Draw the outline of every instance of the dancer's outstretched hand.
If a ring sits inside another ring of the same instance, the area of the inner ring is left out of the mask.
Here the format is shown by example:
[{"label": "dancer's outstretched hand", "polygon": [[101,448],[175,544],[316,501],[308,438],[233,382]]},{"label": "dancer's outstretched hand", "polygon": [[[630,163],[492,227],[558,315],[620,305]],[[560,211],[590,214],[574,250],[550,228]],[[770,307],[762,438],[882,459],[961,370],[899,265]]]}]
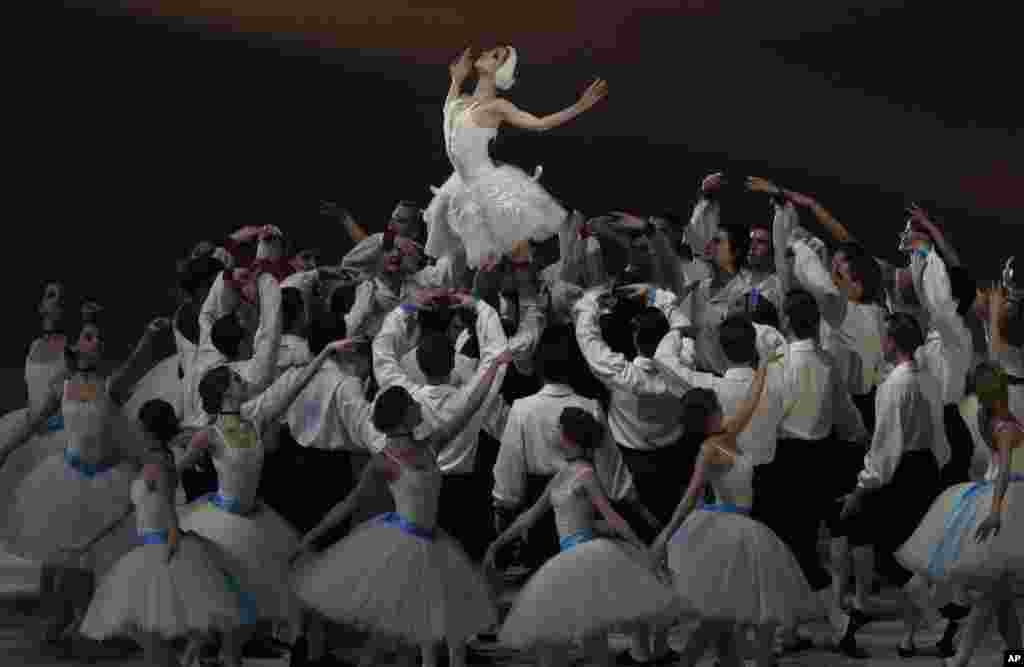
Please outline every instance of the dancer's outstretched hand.
[{"label": "dancer's outstretched hand", "polygon": [[748,177],[746,184],[746,188],[752,192],[756,192],[774,195],[780,194],[780,188],[767,179],[760,177]]},{"label": "dancer's outstretched hand", "polygon": [[599,78],[589,85],[580,98],[579,103],[584,110],[588,110],[594,106],[608,95],[609,90],[607,82]]},{"label": "dancer's outstretched hand", "polygon": [[705,194],[710,194],[720,189],[726,182],[726,178],[724,172],[717,172],[707,176],[702,180],[701,189]]},{"label": "dancer's outstretched hand", "polygon": [[472,70],[473,65],[472,56],[472,48],[468,46],[450,66],[450,73],[453,80],[459,81],[463,81],[468,77]]},{"label": "dancer's outstretched hand", "polygon": [[994,537],[999,534],[1001,527],[1001,518],[999,513],[990,513],[981,523],[977,528],[975,536],[976,542],[980,544],[990,536]]}]

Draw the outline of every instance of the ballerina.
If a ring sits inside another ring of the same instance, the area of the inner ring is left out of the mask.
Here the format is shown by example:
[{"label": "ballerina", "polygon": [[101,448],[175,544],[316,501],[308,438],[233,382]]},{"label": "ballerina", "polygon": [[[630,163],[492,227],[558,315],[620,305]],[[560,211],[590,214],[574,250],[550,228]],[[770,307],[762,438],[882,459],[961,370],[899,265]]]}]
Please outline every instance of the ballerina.
[{"label": "ballerina", "polygon": [[[716,639],[722,664],[741,664],[735,650],[734,629],[737,624],[758,627],[757,667],[769,667],[775,664],[772,649],[776,626],[787,627],[820,616],[820,602],[811,590],[796,559],[779,537],[765,525],[748,517],[753,499],[752,482],[753,468],[749,455],[738,452],[736,437],[749,426],[764,390],[767,369],[781,354],[762,364],[754,376],[750,395],[732,418],[724,418],[718,397],[708,389],[694,388],[683,397],[685,431],[706,434],[691,482],[672,519],[651,547],[653,562],[660,567],[667,557],[683,613],[695,612],[701,616],[700,624],[685,646],[680,665],[695,666],[711,641]],[[713,505],[698,507],[706,482],[711,482],[717,502]]]},{"label": "ballerina", "polygon": [[290,589],[287,560],[299,543],[298,534],[282,517],[257,499],[256,494],[266,453],[277,448],[277,426],[281,418],[330,355],[351,350],[356,344],[349,339],[329,343],[283,392],[268,390],[275,401],[251,400],[243,403],[253,389],[229,366],[220,366],[206,372],[199,384],[199,392],[204,409],[213,423],[194,433],[188,454],[178,464],[179,470],[185,470],[209,453],[218,474],[219,490],[184,507],[180,513],[181,527],[202,536],[220,547],[227,557],[243,602],[241,625],[229,634],[224,643],[225,662],[233,667],[241,665],[241,649],[260,620],[284,622],[298,628],[300,620],[299,604]]},{"label": "ballerina", "polygon": [[435,667],[437,660],[435,642],[447,640],[451,667],[465,667],[467,638],[495,624],[497,617],[487,585],[458,544],[435,525],[442,478],[436,453],[464,429],[484,401],[499,370],[510,362],[512,354],[506,351],[475,373],[473,390],[463,408],[429,438],[417,441],[412,435],[423,419],[420,407],[403,387],[395,386],[382,392],[373,407],[373,426],[388,437],[382,454],[371,459],[356,489],[305,536],[292,558],[296,562],[323,536],[350,517],[377,485],[386,480],[397,510],[369,521],[323,553],[301,561],[294,577],[294,589],[308,607],[335,621],[369,627],[374,637],[361,664],[372,665],[378,641],[393,639],[420,647],[424,666]]},{"label": "ballerina", "polygon": [[[498,549],[522,536],[553,507],[560,540],[561,552],[545,563],[526,585],[500,631],[499,640],[502,644],[522,648],[537,646],[541,653],[541,664],[549,667],[568,664],[566,649],[574,640],[582,639],[586,654],[597,663],[606,667],[614,663],[608,644],[608,630],[614,624],[661,617],[669,610],[673,602],[672,590],[660,582],[647,567],[647,549],[627,523],[612,507],[594,469],[592,454],[604,441],[604,426],[582,408],[566,407],[560,415],[561,446],[566,457],[566,464],[553,478],[539,500],[506,529],[489,547],[485,559],[485,565],[493,570]],[[625,540],[629,546],[597,535],[595,512],[600,513],[617,537]]]},{"label": "ballerina", "polygon": [[1008,649],[1021,646],[1021,631],[1014,598],[1024,584],[1024,549],[1021,538],[1024,503],[1020,482],[1024,481],[1024,426],[1009,410],[1008,376],[1001,368],[987,362],[979,365],[975,375],[976,389],[981,407],[981,429],[986,442],[992,450],[992,462],[983,482],[959,484],[948,488],[935,502],[912,536],[895,555],[901,564],[934,582],[948,595],[954,586],[962,586],[980,594],[955,655],[944,663],[948,667],[966,667],[995,617]]},{"label": "ballerina", "polygon": [[[444,107],[444,134],[446,150],[455,172],[441,188],[433,190],[435,195],[423,216],[429,228],[425,254],[439,259],[465,247],[467,266],[475,269],[491,255],[523,254],[526,240],[543,241],[558,233],[567,220],[567,212],[542,186],[520,169],[509,165],[496,166],[488,154],[488,145],[503,124],[540,132],[561,126],[593,107],[608,94],[608,85],[601,79],[594,81],[575,104],[559,112],[540,117],[521,110],[507,100],[496,95],[498,90],[506,91],[513,87],[518,56],[514,48],[504,45],[485,52],[474,61],[468,48],[450,68],[451,84]],[[473,96],[461,95],[462,85],[475,68],[477,83]]]},{"label": "ballerina", "polygon": [[[172,639],[188,636],[191,640],[182,665],[188,667],[200,645],[199,638],[214,632],[228,632],[240,623],[238,595],[229,588],[227,561],[214,545],[193,534],[180,532],[174,497],[179,482],[173,455],[164,443],[157,443],[148,454],[153,461],[144,466],[142,475],[131,484],[131,496],[135,512],[137,530],[142,543],[119,560],[100,583],[81,625],[81,635],[100,641],[121,636],[133,637],[144,650],[147,664],[163,667],[177,667]],[[74,545],[70,551],[84,553],[101,537],[102,533],[83,545]]]},{"label": "ballerina", "polygon": [[[151,322],[129,360],[107,379],[96,370],[103,359],[101,331],[95,320],[100,307],[88,303],[82,310],[85,323],[74,348],[67,348],[69,376],[57,379],[41,410],[31,416],[22,430],[0,446],[0,464],[19,448],[52,416],[60,413],[66,425],[66,449],[41,461],[16,489],[12,503],[6,508],[5,527],[11,553],[44,563],[42,589],[48,592],[50,580],[64,582],[43,599],[50,618],[58,618],[46,638],[56,642],[65,629],[73,628],[88,603],[94,577],[102,575],[124,553],[135,545],[135,532],[122,530],[110,535],[90,551],[88,562],[68,563],[62,548],[97,534],[130,504],[129,487],[142,463],[142,457],[151,439],[137,422],[123,417],[119,409],[127,389],[145,369],[143,363],[156,336],[170,325],[163,317]],[[86,582],[72,591],[71,582]]]}]

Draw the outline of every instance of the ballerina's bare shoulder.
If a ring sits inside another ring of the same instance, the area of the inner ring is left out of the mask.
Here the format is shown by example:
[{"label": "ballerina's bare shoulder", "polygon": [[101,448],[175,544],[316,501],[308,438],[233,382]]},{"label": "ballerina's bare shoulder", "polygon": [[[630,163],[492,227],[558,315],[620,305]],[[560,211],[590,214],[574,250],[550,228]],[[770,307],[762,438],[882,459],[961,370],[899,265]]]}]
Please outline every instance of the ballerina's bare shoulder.
[{"label": "ballerina's bare shoulder", "polygon": [[497,129],[501,125],[502,117],[498,109],[498,105],[504,101],[499,98],[480,103],[470,101],[462,113],[461,118],[462,122],[471,126],[488,129]]}]

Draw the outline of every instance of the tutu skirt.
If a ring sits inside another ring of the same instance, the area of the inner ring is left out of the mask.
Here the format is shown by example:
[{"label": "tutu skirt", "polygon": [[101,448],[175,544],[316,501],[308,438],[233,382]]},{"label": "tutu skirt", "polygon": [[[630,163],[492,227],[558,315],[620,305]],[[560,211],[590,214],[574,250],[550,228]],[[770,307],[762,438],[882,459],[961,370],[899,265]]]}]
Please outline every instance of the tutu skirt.
[{"label": "tutu skirt", "polygon": [[950,487],[937,498],[913,534],[897,552],[896,558],[906,568],[936,582],[943,582],[975,589],[986,590],[1008,578],[1016,589],[1024,589],[1024,477],[1018,475],[1008,486],[999,534],[988,538],[979,544],[975,538],[977,528],[990,514],[995,484],[990,482],[960,484]]},{"label": "tutu skirt", "polygon": [[[63,427],[63,419],[58,415],[49,420],[44,433],[33,435],[27,443],[11,454],[0,470],[0,508],[9,508],[13,506],[16,492],[21,483],[45,460],[52,456],[61,454],[65,450],[67,439]],[[8,413],[0,419],[0,442],[7,442],[14,433],[22,428],[29,417],[27,408]],[[0,527],[0,543],[6,543],[12,536],[10,523],[6,521]]]},{"label": "tutu skirt", "polygon": [[636,554],[620,542],[598,537],[572,545],[562,540],[562,551],[543,565],[524,587],[501,630],[499,640],[502,644],[519,648],[528,648],[538,643],[567,643],[606,630],[620,623],[637,620],[651,620],[662,617],[674,606],[674,591],[660,581],[638,558]]},{"label": "tutu skirt", "polygon": [[123,413],[133,419],[137,418],[139,411],[143,404],[152,399],[161,399],[166,401],[173,407],[178,418],[182,418],[183,410],[183,397],[184,393],[182,381],[179,377],[179,356],[175,354],[160,362],[138,381],[133,389],[130,398],[124,405]]},{"label": "tutu skirt", "polygon": [[258,619],[288,622],[297,627],[301,619],[301,608],[290,587],[288,559],[299,546],[299,535],[280,515],[261,503],[253,512],[243,515],[230,512],[213,503],[210,497],[205,497],[179,509],[179,522],[181,529],[195,533],[216,545],[224,555],[228,569],[236,578],[241,593],[251,600],[255,609],[244,618],[245,623]]},{"label": "tutu skirt", "polygon": [[[69,453],[63,453],[49,456],[19,484],[7,520],[12,532],[7,547],[10,552],[23,558],[45,562],[62,560],[61,550],[87,542],[124,515],[131,504],[129,489],[138,472],[130,464],[122,464],[102,469],[92,469],[77,463]],[[80,566],[94,571],[97,576],[102,576],[119,558],[138,544],[134,523],[129,516],[109,535],[93,546]]]},{"label": "tutu skirt", "polygon": [[136,548],[121,558],[100,582],[81,627],[81,633],[88,638],[102,640],[117,636],[133,636],[138,633],[156,633],[167,639],[184,636],[191,632],[227,631],[239,624],[239,598],[230,588],[215,552],[216,547],[195,536],[186,534],[181,537],[178,551],[169,564],[166,560],[168,547],[167,543],[148,543]]},{"label": "tutu skirt", "polygon": [[735,511],[699,509],[688,517],[672,539],[668,549],[668,563],[684,614],[695,614],[708,620],[724,620],[753,625],[775,623],[787,626],[820,617],[823,613],[818,596],[813,593],[794,555],[775,533],[763,524]]},{"label": "tutu skirt", "polygon": [[440,530],[432,536],[419,531],[393,513],[370,520],[322,554],[297,568],[294,579],[295,590],[304,603],[331,619],[365,628],[372,632],[417,643],[447,639],[458,642],[493,625],[498,620],[487,584],[455,542]]},{"label": "tutu skirt", "polygon": [[468,267],[477,268],[488,255],[494,254],[500,257],[509,253],[515,243],[524,240],[543,241],[555,235],[566,222],[567,212],[540,184],[520,169],[511,165],[482,168],[468,184],[455,172],[436,193],[424,214],[428,227],[428,238],[425,251],[429,256],[438,258],[454,253],[460,245],[465,247]]}]

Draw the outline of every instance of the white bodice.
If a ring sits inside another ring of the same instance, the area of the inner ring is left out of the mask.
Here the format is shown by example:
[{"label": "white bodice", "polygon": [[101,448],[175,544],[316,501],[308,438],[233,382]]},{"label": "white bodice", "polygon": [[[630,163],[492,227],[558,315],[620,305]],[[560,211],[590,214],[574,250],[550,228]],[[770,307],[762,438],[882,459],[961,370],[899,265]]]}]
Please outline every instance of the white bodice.
[{"label": "white bodice", "polygon": [[557,474],[549,496],[554,509],[556,525],[560,538],[565,538],[584,530],[593,529],[595,514],[594,506],[584,486],[583,479],[586,474],[593,474],[591,465],[569,462]]},{"label": "white bodice", "polygon": [[422,470],[406,464],[400,464],[400,473],[397,479],[389,482],[389,489],[392,495],[397,513],[416,525],[426,529],[433,529],[436,523],[439,498],[442,481],[442,472],[435,462],[427,468]]},{"label": "white bodice", "polygon": [[[59,354],[52,361],[42,362],[37,362],[27,358],[25,366],[25,377],[28,393],[28,407],[31,413],[35,413],[43,407],[49,398],[53,381],[62,374],[66,372],[67,366],[63,354]],[[38,344],[46,344],[43,340]]]},{"label": "white bodice", "polygon": [[219,491],[222,495],[238,502],[244,512],[248,512],[254,507],[265,455],[265,451],[261,440],[253,425],[247,422],[242,422],[242,427],[246,433],[247,446],[232,446],[219,421],[214,427],[218,435],[219,445],[212,450],[211,458],[217,474]]},{"label": "white bodice", "polygon": [[752,483],[753,471],[753,466],[748,455],[737,453],[734,464],[714,465],[709,466],[709,480],[715,495],[716,502],[730,504],[742,507],[751,508],[754,499]]},{"label": "white bodice", "polygon": [[130,491],[131,499],[135,507],[137,531],[141,534],[156,531],[168,531],[171,526],[171,510],[167,496],[158,489],[152,490],[148,488],[144,479],[140,476],[132,484]]},{"label": "white bodice", "polygon": [[497,136],[497,129],[480,127],[474,124],[470,119],[470,113],[477,107],[478,103],[466,104],[466,99],[456,99],[445,108],[444,123],[446,151],[454,169],[464,182],[471,182],[479,173],[496,168],[488,152],[489,144]]},{"label": "white bodice", "polygon": [[113,443],[108,442],[107,420],[113,409],[112,405],[106,392],[106,386],[99,388],[95,396],[89,400],[80,400],[72,394],[70,381],[65,381],[62,400],[62,411],[67,442],[67,451],[77,455],[85,463],[96,463],[107,460],[114,450]]}]

